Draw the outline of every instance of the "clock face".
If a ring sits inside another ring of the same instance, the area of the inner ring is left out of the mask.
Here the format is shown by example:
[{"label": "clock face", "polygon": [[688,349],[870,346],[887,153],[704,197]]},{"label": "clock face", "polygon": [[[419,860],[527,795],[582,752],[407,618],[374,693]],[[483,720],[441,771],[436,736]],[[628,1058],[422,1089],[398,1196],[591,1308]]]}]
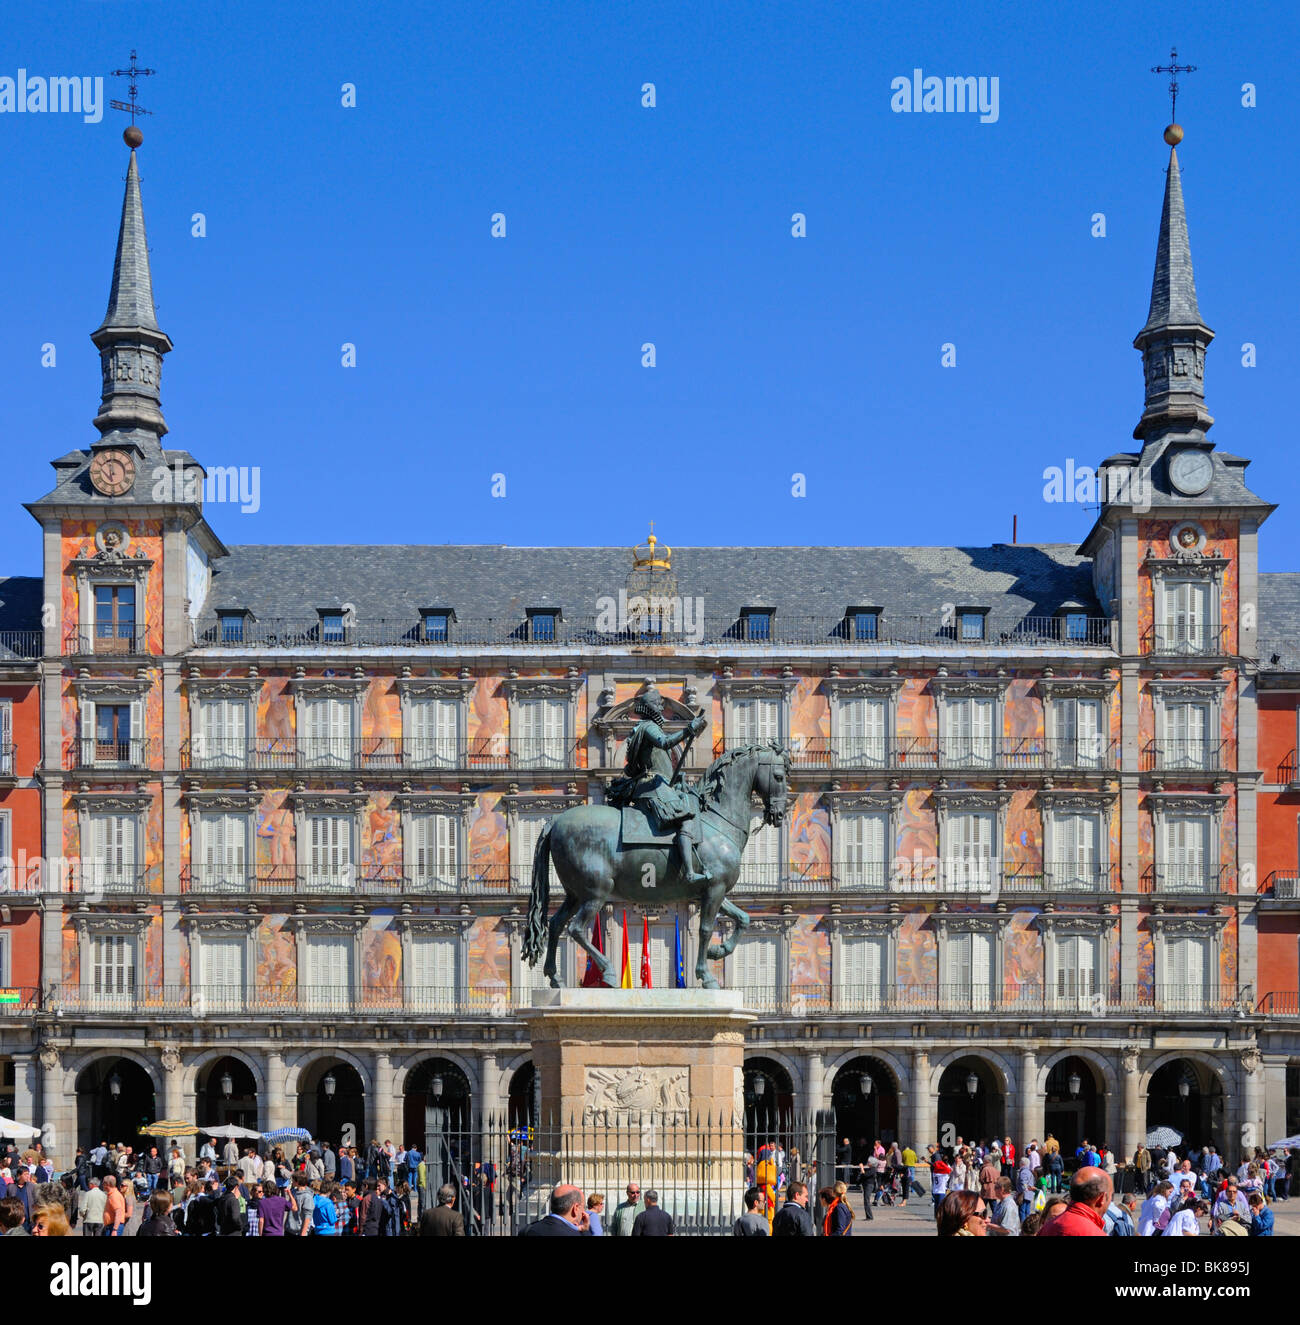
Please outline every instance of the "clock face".
[{"label": "clock face", "polygon": [[1196,495],[1202,493],[1209,487],[1213,474],[1213,463],[1209,454],[1203,451],[1193,449],[1181,450],[1173,456],[1169,464],[1169,473],[1174,486],[1185,495]]},{"label": "clock face", "polygon": [[91,463],[89,473],[92,484],[101,493],[108,496],[120,496],[133,486],[135,475],[134,461],[128,452],[120,450],[108,450],[96,454]]}]

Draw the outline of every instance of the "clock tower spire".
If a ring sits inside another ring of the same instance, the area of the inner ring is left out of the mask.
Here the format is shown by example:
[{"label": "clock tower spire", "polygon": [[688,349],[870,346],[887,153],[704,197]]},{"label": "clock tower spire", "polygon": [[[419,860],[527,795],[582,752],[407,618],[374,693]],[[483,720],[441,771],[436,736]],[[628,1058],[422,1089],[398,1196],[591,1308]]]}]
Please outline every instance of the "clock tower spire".
[{"label": "clock tower spire", "polygon": [[130,152],[108,307],[104,319],[91,336],[101,355],[103,387],[101,405],[93,422],[102,435],[95,449],[111,445],[133,444],[144,449],[155,449],[168,430],[161,410],[160,385],[162,357],[173,348],[171,340],[157,325],[136,152],[144,137],[134,123],[123,133]]},{"label": "clock tower spire", "polygon": [[1133,342],[1144,358],[1145,406],[1133,436],[1146,443],[1175,436],[1200,442],[1214,421],[1205,406],[1204,377],[1206,351],[1214,335],[1199,314],[1181,182],[1181,173],[1176,148],[1184,136],[1181,126],[1171,123],[1163,133],[1170,152],[1147,321]]}]

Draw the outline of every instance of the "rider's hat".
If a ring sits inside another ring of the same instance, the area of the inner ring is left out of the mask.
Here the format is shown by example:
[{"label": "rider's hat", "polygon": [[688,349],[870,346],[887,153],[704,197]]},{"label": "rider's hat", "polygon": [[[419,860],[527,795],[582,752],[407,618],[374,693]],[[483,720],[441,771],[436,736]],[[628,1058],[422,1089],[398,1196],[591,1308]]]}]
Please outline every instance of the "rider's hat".
[{"label": "rider's hat", "polygon": [[634,712],[642,716],[653,717],[663,717],[664,705],[662,696],[653,683],[647,683],[645,688],[633,701],[632,708]]}]

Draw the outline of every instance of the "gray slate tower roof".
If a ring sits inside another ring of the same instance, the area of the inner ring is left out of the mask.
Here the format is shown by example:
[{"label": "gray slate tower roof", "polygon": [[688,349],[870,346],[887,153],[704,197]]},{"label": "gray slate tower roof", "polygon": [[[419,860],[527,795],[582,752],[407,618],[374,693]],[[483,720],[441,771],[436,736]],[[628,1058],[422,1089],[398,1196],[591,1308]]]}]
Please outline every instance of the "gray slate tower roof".
[{"label": "gray slate tower roof", "polygon": [[1204,404],[1205,352],[1215,333],[1201,320],[1197,299],[1177,151],[1171,146],[1147,321],[1133,342],[1143,355],[1146,406],[1133,436],[1146,442],[1177,434],[1188,440],[1201,440],[1213,421]]},{"label": "gray slate tower roof", "polygon": [[132,150],[127,174],[111,288],[106,314],[98,330],[142,328],[159,332],[154,304],[144,217],[140,191],[136,151]]},{"label": "gray slate tower roof", "polygon": [[158,328],[156,317],[136,153],[132,148],[124,193],[108,308],[102,323],[91,336],[100,351],[103,374],[103,397],[94,423],[104,437],[96,446],[127,445],[150,451],[168,430],[161,410],[160,385],[162,358],[173,346],[168,336]]}]

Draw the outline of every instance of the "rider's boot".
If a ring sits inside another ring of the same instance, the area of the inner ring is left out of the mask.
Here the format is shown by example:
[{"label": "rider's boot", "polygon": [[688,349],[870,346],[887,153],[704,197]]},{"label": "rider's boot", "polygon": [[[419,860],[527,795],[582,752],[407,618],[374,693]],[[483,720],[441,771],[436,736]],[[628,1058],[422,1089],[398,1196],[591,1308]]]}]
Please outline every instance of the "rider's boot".
[{"label": "rider's boot", "polygon": [[699,872],[694,869],[693,865],[696,858],[693,848],[684,831],[679,831],[677,839],[677,845],[680,861],[688,883],[693,886],[710,883],[713,877],[710,871]]}]

